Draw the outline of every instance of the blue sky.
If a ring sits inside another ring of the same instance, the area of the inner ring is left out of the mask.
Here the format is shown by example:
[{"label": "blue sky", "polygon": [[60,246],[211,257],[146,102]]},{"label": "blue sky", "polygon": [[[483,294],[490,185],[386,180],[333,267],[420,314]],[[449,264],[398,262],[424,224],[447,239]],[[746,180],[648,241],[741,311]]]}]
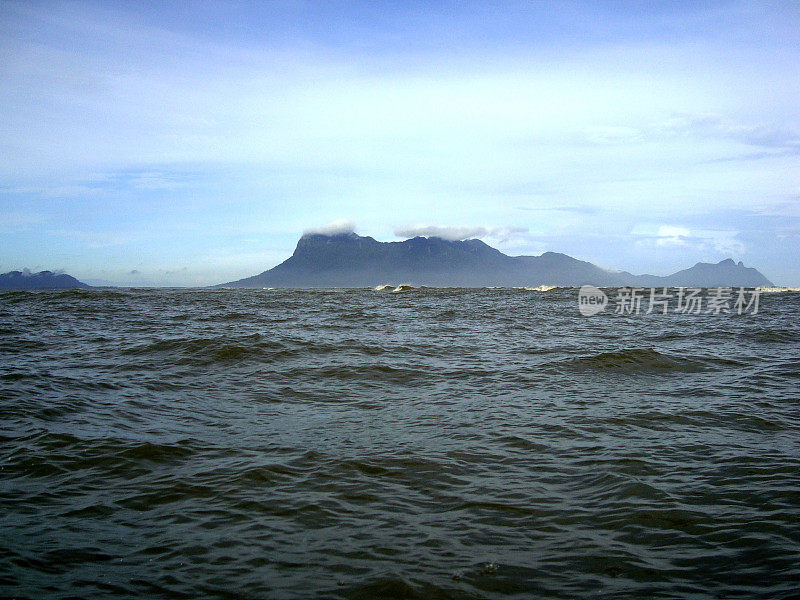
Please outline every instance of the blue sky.
[{"label": "blue sky", "polygon": [[339,220],[351,221],[359,233],[391,241],[418,233],[458,237],[476,235],[510,255],[559,251],[612,268],[663,275],[701,261],[741,260],[779,283],[800,285],[800,4],[794,2],[668,2],[370,3],[342,2],[41,3],[0,1],[0,272],[16,269],[62,269],[84,280],[125,285],[207,285],[256,274],[288,258],[303,231]]}]

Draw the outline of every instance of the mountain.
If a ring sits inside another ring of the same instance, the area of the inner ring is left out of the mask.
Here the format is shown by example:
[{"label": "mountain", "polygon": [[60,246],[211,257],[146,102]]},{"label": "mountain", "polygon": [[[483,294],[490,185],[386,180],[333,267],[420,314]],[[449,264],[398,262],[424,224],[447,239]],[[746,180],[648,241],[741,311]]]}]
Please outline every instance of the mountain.
[{"label": "mountain", "polygon": [[576,286],[586,284],[602,286],[749,286],[772,285],[761,273],[728,259],[717,264],[700,263],[689,269],[664,277],[610,271],[560,253],[547,252],[539,256],[508,256],[477,239],[450,241],[435,237],[417,237],[400,242],[379,242],[372,238],[350,233],[333,234],[307,234],[300,239],[292,256],[272,269],[255,276],[217,286],[224,287],[357,287],[406,283],[414,285],[471,287],[494,286],[530,286],[543,285]]},{"label": "mountain", "polygon": [[726,286],[737,287],[742,286],[747,287],[772,286],[773,284],[760,273],[757,269],[744,267],[741,261],[737,263],[730,258],[717,263],[698,263],[692,267],[675,273],[665,278],[670,282],[664,285],[677,286],[692,286],[707,287]]},{"label": "mountain", "polygon": [[31,273],[27,271],[12,271],[4,274],[0,274],[0,290],[29,290],[86,288],[91,287],[84,283],[67,274],[57,274],[50,271],[44,271],[36,273]]}]

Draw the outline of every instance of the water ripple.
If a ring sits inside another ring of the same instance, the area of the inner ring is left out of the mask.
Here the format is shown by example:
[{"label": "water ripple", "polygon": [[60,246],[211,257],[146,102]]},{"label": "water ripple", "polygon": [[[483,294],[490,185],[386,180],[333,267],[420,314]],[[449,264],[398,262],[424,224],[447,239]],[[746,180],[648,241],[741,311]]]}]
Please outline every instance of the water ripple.
[{"label": "water ripple", "polygon": [[369,290],[96,290],[0,293],[0,520],[0,597],[451,598],[791,598],[800,586],[800,392],[800,295],[765,294],[759,315],[688,318],[677,315],[579,317],[575,291],[427,289],[394,294]]}]

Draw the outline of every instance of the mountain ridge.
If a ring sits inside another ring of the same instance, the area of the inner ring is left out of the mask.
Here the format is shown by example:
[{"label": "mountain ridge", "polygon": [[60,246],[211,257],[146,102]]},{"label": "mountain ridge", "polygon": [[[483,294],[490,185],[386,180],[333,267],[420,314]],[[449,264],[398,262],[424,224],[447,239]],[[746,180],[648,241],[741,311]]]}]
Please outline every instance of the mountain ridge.
[{"label": "mountain ridge", "polygon": [[27,271],[11,271],[6,273],[0,274],[0,290],[32,290],[89,288],[90,286],[67,274],[63,273],[55,273],[51,271],[43,271],[36,273],[31,273]]},{"label": "mountain ridge", "polygon": [[351,233],[309,233],[301,237],[292,256],[276,266],[259,274],[212,287],[369,287],[387,283],[452,287],[519,286],[551,285],[572,286],[587,284],[602,286],[688,286],[709,287],[718,286],[745,287],[772,286],[771,282],[756,269],[747,267],[728,258],[718,263],[697,263],[691,267],[666,276],[635,275],[625,271],[611,271],[561,253],[546,252],[538,256],[509,256],[478,239],[450,241],[437,237],[415,237],[402,241],[380,242],[369,236],[362,236]]}]

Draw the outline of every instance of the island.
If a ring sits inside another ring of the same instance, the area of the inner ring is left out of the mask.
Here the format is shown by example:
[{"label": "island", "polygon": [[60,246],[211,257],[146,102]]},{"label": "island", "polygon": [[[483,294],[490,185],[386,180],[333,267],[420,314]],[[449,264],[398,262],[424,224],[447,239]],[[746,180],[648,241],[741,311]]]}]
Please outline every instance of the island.
[{"label": "island", "polygon": [[599,286],[688,286],[707,287],[720,286],[743,287],[772,286],[771,282],[757,270],[728,259],[715,263],[697,263],[692,267],[666,276],[636,275],[623,271],[608,270],[561,253],[547,252],[539,256],[509,256],[477,239],[453,241],[440,238],[419,236],[399,242],[380,242],[371,237],[350,232],[333,234],[311,233],[301,236],[292,256],[273,268],[248,278],[221,284],[214,287],[252,288],[277,287],[363,287],[384,284],[405,284],[443,287],[532,286],[577,286],[588,284]]}]

